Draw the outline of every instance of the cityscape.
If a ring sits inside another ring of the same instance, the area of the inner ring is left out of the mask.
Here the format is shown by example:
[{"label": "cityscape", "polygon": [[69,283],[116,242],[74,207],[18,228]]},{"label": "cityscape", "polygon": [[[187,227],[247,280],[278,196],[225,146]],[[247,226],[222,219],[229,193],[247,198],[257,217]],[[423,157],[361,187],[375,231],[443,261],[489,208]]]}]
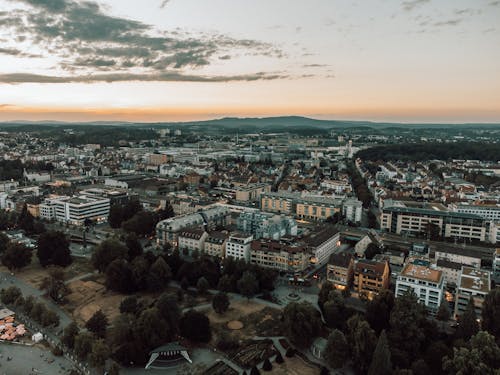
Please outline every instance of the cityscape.
[{"label": "cityscape", "polygon": [[321,0],[306,4],[298,1],[256,2],[180,0],[134,2],[62,0],[0,0],[0,375],[66,374],[323,375],[380,375],[499,374],[500,368],[500,70],[499,1],[377,0],[370,4]]}]

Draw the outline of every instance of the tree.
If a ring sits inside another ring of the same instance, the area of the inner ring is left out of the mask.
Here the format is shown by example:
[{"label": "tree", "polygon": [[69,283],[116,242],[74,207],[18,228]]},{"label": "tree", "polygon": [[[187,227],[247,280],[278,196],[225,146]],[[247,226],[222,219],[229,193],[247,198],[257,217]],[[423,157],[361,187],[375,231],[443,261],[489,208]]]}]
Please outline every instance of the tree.
[{"label": "tree", "polygon": [[424,359],[418,359],[412,363],[411,368],[413,375],[427,375],[432,372],[431,368],[429,366],[425,361]]},{"label": "tree", "polygon": [[113,363],[108,370],[108,375],[118,375],[120,374],[120,370],[119,366],[115,363]]},{"label": "tree", "polygon": [[40,288],[46,292],[52,300],[58,303],[62,301],[68,292],[68,289],[64,281],[65,277],[65,273],[63,268],[58,267],[51,267],[48,272],[48,276],[43,279],[42,283]]},{"label": "tree", "polygon": [[127,247],[122,243],[114,239],[107,239],[102,242],[95,248],[91,259],[92,263],[96,269],[100,272],[104,272],[106,269],[114,260],[126,258],[128,251]]},{"label": "tree", "polygon": [[198,293],[203,294],[205,294],[209,288],[209,284],[206,278],[204,277],[200,277],[197,282],[197,287]]},{"label": "tree", "polygon": [[482,312],[482,328],[497,338],[500,338],[500,291],[497,287],[487,294],[483,303]]},{"label": "tree", "polygon": [[101,339],[94,342],[88,359],[91,365],[91,366],[95,367],[100,368],[104,367],[106,361],[110,356],[111,352],[110,349],[103,339]]},{"label": "tree", "polygon": [[10,243],[10,239],[9,238],[4,232],[0,232],[0,256],[4,253],[7,248],[8,244]]},{"label": "tree", "polygon": [[108,320],[106,316],[101,310],[97,310],[92,316],[86,323],[85,326],[88,330],[92,332],[98,337],[103,338],[105,337],[108,324]]},{"label": "tree", "polygon": [[335,329],[329,334],[327,344],[324,356],[326,361],[330,367],[337,368],[342,368],[349,357],[349,347],[346,339],[343,333],[339,329]]},{"label": "tree", "polygon": [[109,223],[112,228],[120,228],[121,225],[123,221],[123,214],[124,216],[123,207],[119,204],[113,204],[112,206],[111,204],[108,220]]},{"label": "tree", "polygon": [[372,328],[378,333],[385,329],[387,330],[389,327],[390,314],[394,306],[394,294],[389,290],[384,289],[370,301],[367,303],[366,312],[366,319]]},{"label": "tree", "polygon": [[129,233],[126,238],[125,240],[125,244],[128,250],[127,254],[128,258],[129,261],[133,260],[136,257],[142,255],[143,251],[143,249],[137,237],[134,233]]},{"label": "tree", "polygon": [[321,310],[323,311],[324,304],[328,301],[330,293],[331,292],[335,290],[335,289],[332,283],[328,281],[324,281],[322,285],[318,295],[318,304]]},{"label": "tree", "polygon": [[172,277],[172,273],[170,267],[164,259],[160,255],[152,265],[147,279],[148,285],[148,289],[152,291],[160,291],[166,288]]},{"label": "tree", "polygon": [[248,299],[252,298],[258,290],[258,282],[254,273],[250,271],[245,271],[242,276],[237,283],[237,287],[240,293]]},{"label": "tree", "polygon": [[163,319],[168,327],[168,331],[171,332],[171,336],[168,336],[168,340],[173,340],[179,329],[179,321],[181,317],[181,311],[174,296],[164,293],[157,299],[156,306],[162,319]]},{"label": "tree", "polygon": [[153,213],[144,211],[139,211],[132,217],[126,221],[122,222],[121,226],[123,230],[129,233],[133,232],[137,235],[147,235],[153,232],[157,221]]},{"label": "tree", "polygon": [[450,319],[451,315],[450,308],[449,310],[448,303],[445,301],[443,301],[440,305],[438,310],[436,314],[436,319],[442,322],[446,322]]},{"label": "tree", "polygon": [[21,291],[18,287],[14,286],[11,286],[5,289],[1,289],[0,294],[0,299],[3,304],[9,305],[14,303],[18,298],[22,296],[22,292]]},{"label": "tree", "polygon": [[65,267],[72,263],[71,253],[69,247],[69,242],[63,232],[57,231],[47,231],[49,232],[42,233],[38,239],[37,244],[37,256],[42,266],[45,267],[49,265],[55,265]]},{"label": "tree", "polygon": [[18,227],[28,233],[33,233],[34,231],[34,218],[28,210],[27,208],[27,204],[24,204],[21,212],[18,218]]},{"label": "tree", "polygon": [[218,290],[222,292],[231,292],[233,289],[233,283],[230,276],[228,275],[223,275],[219,280],[217,287]]},{"label": "tree", "polygon": [[106,272],[106,285],[107,289],[119,292],[125,293],[129,293],[135,290],[135,286],[133,281],[132,272],[130,265],[126,260],[122,259],[116,259],[107,266]]},{"label": "tree", "polygon": [[269,358],[266,358],[264,361],[262,369],[265,371],[271,371],[272,369],[272,365],[270,361],[269,362]]},{"label": "tree", "polygon": [[474,300],[472,295],[469,300],[465,310],[462,315],[459,316],[459,326],[458,333],[460,337],[467,341],[479,331],[479,326],[477,320],[477,316],[475,310]]},{"label": "tree", "polygon": [[137,297],[135,296],[127,296],[121,301],[120,306],[120,312],[123,313],[136,314],[138,310],[139,306],[138,304]]},{"label": "tree", "polygon": [[284,362],[284,360],[280,352],[278,351],[277,355],[276,356],[275,362],[279,364],[285,363]]},{"label": "tree", "polygon": [[260,375],[260,372],[256,366],[255,366],[251,368],[250,375]]},{"label": "tree", "polygon": [[214,296],[212,300],[212,304],[214,311],[218,313],[218,314],[222,314],[226,312],[228,309],[230,304],[229,299],[226,293],[220,292]]},{"label": "tree", "polygon": [[32,249],[31,249],[20,243],[9,243],[5,251],[2,255],[1,260],[2,264],[7,267],[11,271],[23,268],[31,263],[32,255]]},{"label": "tree", "polygon": [[180,331],[181,335],[191,341],[196,342],[209,342],[211,338],[211,332],[209,319],[203,313],[193,310],[189,310],[184,314],[180,320]]},{"label": "tree", "polygon": [[60,322],[60,319],[56,312],[52,310],[48,310],[45,305],[43,305],[45,310],[40,317],[39,321],[44,327],[53,326],[58,326]]},{"label": "tree", "polygon": [[381,248],[375,244],[374,243],[370,243],[367,247],[364,254],[367,260],[368,259],[373,259],[374,256],[381,253]]},{"label": "tree", "polygon": [[390,374],[392,370],[391,355],[387,338],[385,330],[383,330],[379,336],[377,344],[373,353],[372,361],[369,368],[368,375]]},{"label": "tree", "polygon": [[366,373],[372,360],[372,357],[377,341],[376,335],[373,329],[371,329],[367,321],[359,315],[355,315],[349,319],[347,323],[348,330],[347,340],[350,346],[350,350],[355,368],[362,373]]},{"label": "tree", "polygon": [[427,324],[425,307],[418,302],[418,298],[412,290],[410,290],[396,299],[395,304],[390,317],[390,330],[388,333],[390,344],[392,360],[397,367],[402,368],[409,368],[415,356],[419,354],[425,339],[425,333],[424,328]]},{"label": "tree", "polygon": [[345,325],[346,309],[344,300],[342,296],[336,291],[332,291],[329,296],[329,300],[324,304],[323,309],[323,316],[328,327],[333,328],[341,328]]},{"label": "tree", "polygon": [[86,360],[88,355],[92,351],[92,347],[94,340],[93,334],[86,332],[81,332],[75,337],[74,346],[74,351],[77,356],[80,360]]},{"label": "tree", "polygon": [[285,333],[289,340],[295,345],[301,348],[305,348],[309,346],[314,338],[319,335],[322,323],[319,313],[310,303],[306,302],[296,303],[298,302],[292,302],[286,306],[283,312],[285,331]]},{"label": "tree", "polygon": [[78,326],[75,322],[71,322],[65,329],[64,327],[62,338],[61,336],[61,341],[64,345],[70,349],[74,349],[75,340],[76,336],[80,333]]}]

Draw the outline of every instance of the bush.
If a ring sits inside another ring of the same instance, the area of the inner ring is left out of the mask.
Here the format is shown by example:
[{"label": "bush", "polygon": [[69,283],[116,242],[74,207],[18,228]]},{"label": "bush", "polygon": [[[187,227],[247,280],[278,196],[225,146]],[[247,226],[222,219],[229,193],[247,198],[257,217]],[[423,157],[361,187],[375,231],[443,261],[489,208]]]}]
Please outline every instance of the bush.
[{"label": "bush", "polygon": [[295,355],[295,351],[294,349],[290,347],[291,348],[288,348],[285,354],[287,358],[288,357],[290,358],[293,357]]},{"label": "bush", "polygon": [[272,369],[272,365],[268,358],[266,358],[263,364],[262,370],[263,369],[265,371],[271,371]]},{"label": "bush", "polygon": [[280,352],[278,352],[278,353],[275,360],[276,363],[280,364],[284,362],[284,360]]},{"label": "bush", "polygon": [[61,356],[63,355],[63,351],[60,346],[57,346],[52,349],[52,354],[55,356]]},{"label": "bush", "polygon": [[250,370],[250,375],[260,375],[260,372],[256,366],[252,367],[251,372]]}]

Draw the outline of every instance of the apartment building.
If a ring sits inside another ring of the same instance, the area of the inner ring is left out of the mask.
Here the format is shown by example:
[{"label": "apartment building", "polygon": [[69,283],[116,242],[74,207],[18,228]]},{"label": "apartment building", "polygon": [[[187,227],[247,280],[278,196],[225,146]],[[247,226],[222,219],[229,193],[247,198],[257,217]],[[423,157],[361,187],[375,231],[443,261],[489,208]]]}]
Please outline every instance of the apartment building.
[{"label": "apartment building", "polygon": [[239,231],[253,234],[255,239],[268,238],[277,240],[285,235],[296,236],[298,228],[296,222],[293,218],[282,215],[276,215],[271,213],[259,212],[243,212],[238,216],[236,224]]},{"label": "apartment building", "polygon": [[178,249],[181,251],[187,251],[190,255],[196,252],[200,253],[204,250],[204,246],[207,236],[208,238],[208,233],[202,229],[189,229],[183,231],[179,233],[178,238]]},{"label": "apartment building", "polygon": [[458,286],[461,269],[464,264],[459,263],[451,261],[441,258],[436,261],[436,269],[442,272],[445,279],[445,283],[449,286],[454,287]]},{"label": "apartment building", "polygon": [[295,273],[304,271],[310,263],[310,254],[306,251],[305,247],[300,244],[289,241],[285,242],[281,241],[261,239],[252,241],[251,246],[250,262],[259,266],[285,272]]},{"label": "apartment building", "polygon": [[271,192],[271,184],[263,183],[252,183],[245,186],[235,187],[235,200],[243,202],[259,202],[261,194]]},{"label": "apartment building", "polygon": [[485,241],[491,241],[491,236],[489,236],[489,224],[486,219],[474,214],[454,212],[441,210],[395,206],[390,207],[384,207],[381,214],[381,228],[393,233],[401,234],[404,233],[415,235],[425,233],[428,229],[429,224],[434,224],[439,228],[441,237],[450,238]]},{"label": "apartment building", "polygon": [[[465,248],[458,246],[455,247],[445,247],[435,250],[434,256],[437,261],[441,259],[475,268],[481,268],[481,254],[475,251]],[[494,249],[491,249],[491,254],[490,259],[492,259]]]},{"label": "apartment building", "polygon": [[452,210],[460,213],[464,213],[473,214],[481,217],[490,221],[500,222],[500,206],[496,205],[478,205],[472,204],[470,205],[462,205],[452,206]]},{"label": "apartment building", "polygon": [[342,213],[346,220],[355,223],[360,223],[362,216],[362,202],[354,198],[350,198],[343,201],[342,206]]},{"label": "apartment building", "polygon": [[418,298],[420,303],[426,306],[427,310],[432,314],[436,313],[443,299],[445,279],[443,273],[438,270],[432,269],[423,262],[416,261],[406,264],[400,274],[397,276],[395,296],[400,297],[409,290],[412,290]]},{"label": "apartment building", "polygon": [[337,254],[333,254],[331,255],[327,265],[327,275],[326,273],[327,280],[333,284],[335,288],[342,290],[346,289],[350,289],[353,281],[354,275],[354,261],[352,255],[348,253],[344,252]]},{"label": "apartment building", "polygon": [[251,261],[250,260],[250,255],[251,243],[253,240],[253,235],[244,233],[234,233],[229,236],[228,242],[227,240],[226,245],[226,257],[232,257],[236,259],[243,259],[247,262]]},{"label": "apartment building", "polygon": [[390,280],[390,269],[388,261],[381,261],[383,262],[363,259],[365,260],[359,260],[354,266],[354,280],[353,282],[354,288],[359,294],[361,296],[371,299],[382,290],[389,288]]},{"label": "apartment building", "polygon": [[302,198],[296,202],[296,209],[295,213],[298,218],[304,219],[321,220],[325,220],[333,215],[337,212],[339,212],[342,206],[342,201],[338,199],[334,199],[325,197],[308,197],[306,198]]},{"label": "apartment building", "polygon": [[224,258],[226,254],[226,243],[229,236],[228,231],[211,231],[208,236],[205,240],[204,251],[207,255],[219,258]]},{"label": "apartment building", "polygon": [[340,247],[341,244],[340,239],[340,233],[336,227],[329,225],[329,226],[317,228],[301,240],[305,245],[312,258],[311,259],[312,262],[318,264],[326,264],[332,254],[336,252]]},{"label": "apartment building", "polygon": [[490,272],[474,268],[463,266],[461,270],[455,301],[455,309],[454,313],[455,317],[459,317],[464,312],[471,297],[473,298],[476,314],[478,318],[480,318],[484,299],[491,289]]},{"label": "apartment building", "polygon": [[273,192],[270,192],[261,194],[261,208],[263,211],[270,212],[288,214],[295,214],[295,201],[300,198],[300,194],[296,193],[288,193],[278,192],[280,193]]},{"label": "apartment building", "polygon": [[175,249],[178,245],[178,236],[180,232],[187,228],[197,227],[201,227],[206,231],[214,230],[216,226],[226,226],[230,212],[226,207],[220,206],[216,206],[194,213],[181,215],[166,219],[159,222],[156,227],[156,233],[158,244],[163,245],[169,242]]},{"label": "apartment building", "polygon": [[493,279],[497,282],[499,282],[500,280],[500,248],[497,248],[495,251],[493,262]]}]

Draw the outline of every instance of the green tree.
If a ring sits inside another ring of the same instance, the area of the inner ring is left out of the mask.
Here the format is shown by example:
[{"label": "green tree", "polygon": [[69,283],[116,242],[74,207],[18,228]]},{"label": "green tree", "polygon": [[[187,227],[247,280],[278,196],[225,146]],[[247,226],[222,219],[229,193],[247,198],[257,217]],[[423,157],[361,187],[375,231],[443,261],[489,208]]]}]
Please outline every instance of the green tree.
[{"label": "green tree", "polygon": [[483,303],[482,312],[482,328],[497,338],[500,338],[500,291],[497,287],[488,293]]},{"label": "green tree", "polygon": [[109,223],[112,228],[120,228],[122,223],[124,219],[124,213],[123,206],[119,204],[113,204],[112,206],[111,204],[108,220]]},{"label": "green tree", "polygon": [[328,301],[330,293],[331,292],[335,290],[335,289],[332,283],[328,281],[324,281],[322,285],[318,295],[318,304],[321,310],[323,310],[324,304]]},{"label": "green tree", "polygon": [[106,316],[101,310],[97,310],[92,316],[86,323],[85,326],[89,331],[94,333],[97,337],[104,338],[106,334],[108,324],[108,320]]},{"label": "green tree", "polygon": [[34,232],[34,218],[28,210],[27,208],[27,204],[24,204],[21,212],[18,218],[18,224],[19,228],[23,230],[29,234]]},{"label": "green tree", "polygon": [[436,314],[436,319],[444,323],[445,322],[446,322],[450,319],[451,315],[450,309],[449,309],[447,301],[442,301]]},{"label": "green tree", "polygon": [[322,324],[320,314],[310,303],[306,302],[296,303],[298,302],[291,302],[285,307],[283,314],[285,333],[289,340],[295,345],[301,348],[309,347],[313,340],[320,332]]},{"label": "green tree", "polygon": [[265,371],[271,371],[272,369],[272,365],[268,358],[267,357],[264,361],[262,369]]},{"label": "green tree", "polygon": [[475,310],[474,300],[472,295],[469,300],[465,310],[462,315],[459,316],[459,326],[458,333],[460,337],[467,341],[479,331],[479,325],[477,321],[477,316]]},{"label": "green tree", "polygon": [[136,314],[139,308],[138,301],[136,296],[127,296],[121,301],[120,306],[120,311],[121,313],[125,313]]},{"label": "green tree", "polygon": [[8,244],[10,243],[10,239],[9,238],[4,232],[0,232],[0,256],[4,253],[7,248]]},{"label": "green tree", "polygon": [[107,359],[110,357],[111,352],[109,347],[104,340],[100,339],[92,343],[92,348],[88,358],[90,365],[97,368],[103,368]]},{"label": "green tree", "polygon": [[147,279],[148,283],[148,289],[152,291],[160,291],[165,289],[170,281],[172,277],[172,273],[170,267],[164,259],[163,257],[159,256],[151,266],[149,274]]},{"label": "green tree", "polygon": [[259,287],[257,278],[253,272],[249,271],[245,271],[240,279],[238,280],[237,285],[239,292],[249,300],[251,298],[257,293]]},{"label": "green tree", "polygon": [[78,335],[80,331],[76,323],[75,322],[71,322],[68,326],[64,328],[62,337],[61,338],[61,342],[67,347],[71,349],[75,348],[74,347],[75,341],[76,336]]},{"label": "green tree", "polygon": [[156,306],[160,315],[165,322],[168,327],[168,331],[172,334],[166,336],[169,341],[173,340],[179,329],[179,322],[182,314],[175,297],[171,295],[164,293],[157,299]]},{"label": "green tree", "polygon": [[134,233],[130,233],[126,236],[125,243],[125,244],[128,250],[127,254],[128,258],[131,262],[135,257],[142,255],[143,251],[143,249],[137,237]]},{"label": "green tree", "polygon": [[37,256],[42,266],[45,267],[49,265],[53,265],[65,267],[72,263],[71,253],[69,247],[69,242],[64,233],[59,231],[47,231],[49,232],[42,233],[38,239],[37,244]]},{"label": "green tree", "polygon": [[198,293],[203,294],[204,294],[208,291],[209,287],[209,284],[206,278],[204,277],[200,277],[197,282],[196,286],[197,286]]},{"label": "green tree", "polygon": [[63,301],[69,290],[66,285],[64,280],[65,278],[65,273],[63,268],[57,267],[51,267],[48,272],[48,276],[43,279],[40,288],[45,291],[52,300],[58,303]]},{"label": "green tree", "polygon": [[111,262],[106,269],[106,285],[107,289],[119,292],[125,293],[129,293],[135,290],[135,286],[133,280],[132,270],[130,265],[125,259],[119,258]]},{"label": "green tree", "polygon": [[113,363],[108,370],[108,375],[118,375],[120,374],[120,370],[119,366],[115,363]]},{"label": "green tree", "polygon": [[223,275],[219,280],[217,287],[218,290],[224,292],[231,292],[233,289],[233,281],[232,281],[230,276],[228,275]]},{"label": "green tree", "polygon": [[209,342],[211,338],[211,331],[210,324],[209,320],[206,315],[200,312],[193,310],[189,310],[184,314],[180,320],[180,331],[181,335],[191,341],[196,342]]},{"label": "green tree", "polygon": [[75,337],[74,346],[74,351],[77,357],[81,360],[86,360],[88,356],[92,350],[92,346],[94,342],[94,338],[92,334],[87,332],[81,332]]},{"label": "green tree", "polygon": [[368,375],[374,375],[389,374],[392,372],[391,355],[387,338],[385,330],[383,330],[380,335],[376,346],[368,372]]},{"label": "green tree", "polygon": [[4,252],[1,257],[1,263],[5,266],[11,271],[17,270],[25,267],[31,263],[32,255],[32,249],[31,249],[20,243],[9,243],[9,244]]},{"label": "green tree", "polygon": [[107,268],[114,260],[126,258],[128,251],[127,247],[122,243],[115,239],[107,239],[100,243],[94,250],[92,256],[91,261],[95,268],[100,272],[104,272]]},{"label": "green tree", "polygon": [[335,368],[342,368],[348,359],[349,357],[349,347],[346,339],[343,333],[339,329],[334,329],[328,337],[327,345],[325,351],[324,356],[326,361],[330,367]]},{"label": "green tree", "polygon": [[332,291],[327,302],[323,305],[323,316],[328,327],[333,328],[341,328],[345,326],[346,308],[344,299],[341,294],[335,291]]},{"label": "green tree", "polygon": [[14,286],[9,286],[8,288],[0,290],[0,299],[3,304],[5,304],[9,305],[14,303],[18,298],[22,296],[22,292],[21,291],[18,287]]},{"label": "green tree", "polygon": [[364,318],[357,314],[351,317],[347,322],[347,340],[349,344],[351,354],[355,368],[362,373],[366,373],[371,362],[373,353],[377,342],[375,331],[371,329],[368,323]]},{"label": "green tree", "polygon": [[219,292],[213,297],[212,301],[212,305],[215,312],[219,314],[223,314],[224,313],[228,310],[230,303],[229,299],[226,293],[222,292]]},{"label": "green tree", "polygon": [[390,315],[395,303],[394,294],[389,290],[382,290],[379,294],[375,296],[372,300],[367,303],[366,312],[365,316],[371,327],[378,333],[385,329],[386,331],[389,327]]}]

